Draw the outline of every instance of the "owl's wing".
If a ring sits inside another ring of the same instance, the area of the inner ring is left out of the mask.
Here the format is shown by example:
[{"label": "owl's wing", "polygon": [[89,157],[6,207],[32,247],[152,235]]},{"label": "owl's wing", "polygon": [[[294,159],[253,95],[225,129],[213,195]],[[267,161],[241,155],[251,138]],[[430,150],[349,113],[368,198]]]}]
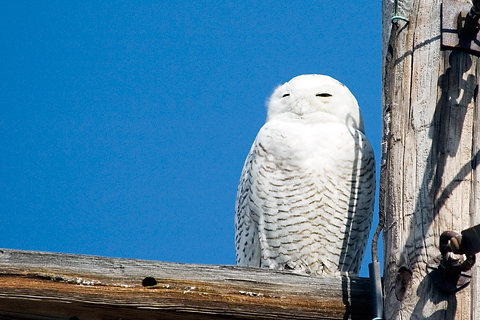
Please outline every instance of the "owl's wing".
[{"label": "owl's wing", "polygon": [[244,265],[260,267],[261,253],[257,223],[252,218],[251,206],[253,205],[252,196],[252,184],[254,178],[252,176],[252,165],[255,161],[255,141],[245,162],[238,187],[236,200],[235,231],[236,259],[238,265]]},{"label": "owl's wing", "polygon": [[340,270],[358,274],[364,254],[368,238],[373,215],[376,183],[375,178],[375,162],[373,148],[363,133],[355,129],[352,135],[356,142],[355,155],[352,165],[352,172],[350,188],[351,190],[348,205],[348,220],[345,231],[345,236],[339,263]]}]

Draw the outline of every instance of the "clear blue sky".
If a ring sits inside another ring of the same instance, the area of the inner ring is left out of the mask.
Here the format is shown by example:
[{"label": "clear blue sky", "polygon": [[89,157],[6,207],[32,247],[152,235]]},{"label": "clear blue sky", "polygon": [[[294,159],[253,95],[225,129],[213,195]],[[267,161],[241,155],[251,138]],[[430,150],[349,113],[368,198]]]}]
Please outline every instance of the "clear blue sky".
[{"label": "clear blue sky", "polygon": [[[315,73],[330,75],[348,86],[357,98],[363,114],[367,135],[374,147],[379,171],[381,128],[381,4],[368,1],[133,1],[113,2],[85,1],[13,1],[4,3],[0,14],[1,38],[0,55],[0,161],[1,247],[191,263],[234,264],[234,206],[237,184],[246,155],[266,116],[265,102],[276,86],[300,74]],[[371,262],[369,251],[363,264]],[[367,276],[367,268],[363,267],[360,275]]]}]

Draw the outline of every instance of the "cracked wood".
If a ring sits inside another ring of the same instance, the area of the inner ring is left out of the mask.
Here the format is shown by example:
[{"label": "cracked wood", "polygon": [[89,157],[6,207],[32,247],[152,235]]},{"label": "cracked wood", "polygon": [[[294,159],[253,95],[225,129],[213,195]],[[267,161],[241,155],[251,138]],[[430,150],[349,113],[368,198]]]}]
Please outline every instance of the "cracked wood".
[{"label": "cracked wood", "polygon": [[[0,319],[213,319],[231,318],[254,319],[370,319],[371,309],[368,279],[363,278],[303,276],[264,269],[232,266],[198,265],[127,259],[2,249],[0,253]],[[147,277],[155,278],[156,284],[152,286],[143,286],[142,281]]]}]

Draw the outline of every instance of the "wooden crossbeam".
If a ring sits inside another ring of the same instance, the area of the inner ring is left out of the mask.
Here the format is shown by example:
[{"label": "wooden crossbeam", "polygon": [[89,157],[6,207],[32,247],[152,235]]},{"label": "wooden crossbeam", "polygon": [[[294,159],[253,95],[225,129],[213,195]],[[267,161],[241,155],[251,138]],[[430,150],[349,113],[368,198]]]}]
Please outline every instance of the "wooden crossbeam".
[{"label": "wooden crossbeam", "polygon": [[72,320],[97,319],[276,319],[371,319],[371,303],[368,279],[355,277],[315,277],[249,267],[183,264],[131,259],[0,249],[0,319],[68,319]]}]

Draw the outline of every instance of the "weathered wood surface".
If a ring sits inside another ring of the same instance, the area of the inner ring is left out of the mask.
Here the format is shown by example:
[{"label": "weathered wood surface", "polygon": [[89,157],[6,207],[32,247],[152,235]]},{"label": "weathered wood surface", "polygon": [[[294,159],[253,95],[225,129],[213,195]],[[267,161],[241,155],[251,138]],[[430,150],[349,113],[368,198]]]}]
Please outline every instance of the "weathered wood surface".
[{"label": "weathered wood surface", "polygon": [[[182,264],[91,256],[0,249],[0,319],[165,319],[220,319],[224,318],[261,319],[371,319],[371,302],[369,290],[369,280],[365,278],[331,277],[326,278],[299,275],[249,267]],[[151,287],[142,287],[142,280],[148,276],[156,279],[158,285]]]},{"label": "weathered wood surface", "polygon": [[479,319],[478,264],[473,268],[474,276],[471,286],[455,294],[441,293],[427,275],[427,262],[439,254],[439,236],[443,231],[452,230],[459,231],[480,223],[479,179],[477,167],[480,137],[479,110],[477,95],[479,69],[477,57],[458,51],[441,51],[440,45],[441,39],[440,28],[441,0],[398,0],[397,13],[409,21],[390,21],[394,11],[394,0],[383,0],[383,54],[384,59],[383,80],[384,156],[382,162],[382,207],[386,214],[386,223],[384,231],[385,269],[384,286],[386,319]]}]

